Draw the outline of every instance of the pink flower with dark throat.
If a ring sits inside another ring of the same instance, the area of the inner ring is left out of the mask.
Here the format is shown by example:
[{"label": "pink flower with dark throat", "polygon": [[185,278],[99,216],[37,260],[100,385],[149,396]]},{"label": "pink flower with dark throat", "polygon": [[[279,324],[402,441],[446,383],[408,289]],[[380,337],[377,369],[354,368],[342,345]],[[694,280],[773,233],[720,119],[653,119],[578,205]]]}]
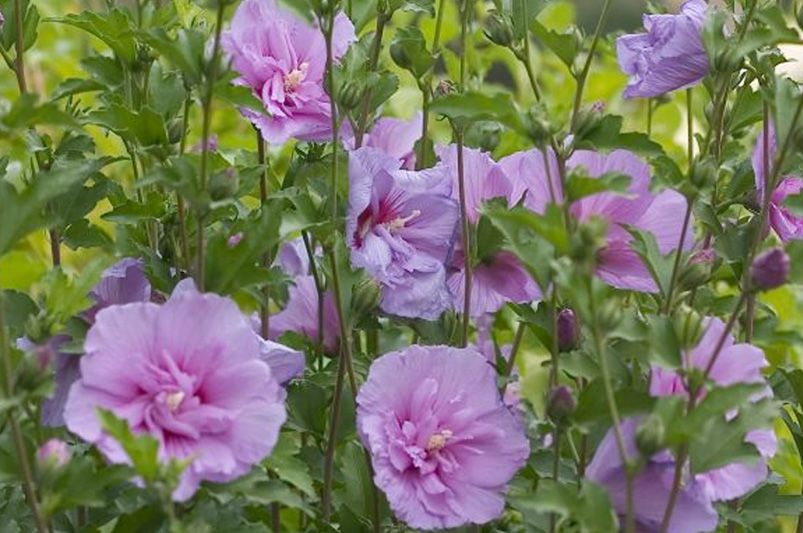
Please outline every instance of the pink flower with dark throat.
[{"label": "pink flower with dark throat", "polygon": [[481,524],[497,518],[504,508],[504,493],[507,483],[525,463],[529,453],[529,442],[520,424],[503,402],[497,388],[495,371],[484,356],[472,348],[460,349],[443,346],[414,346],[384,355],[372,364],[368,378],[358,394],[357,423],[361,439],[371,455],[375,473],[374,482],[386,495],[391,507],[399,519],[416,529],[433,529],[457,527],[468,523]]},{"label": "pink flower with dark throat", "polygon": [[450,198],[451,186],[447,169],[441,165],[417,172],[401,169],[401,161],[373,148],[361,148],[350,153],[349,164],[350,189],[346,230],[353,265],[365,269],[382,287],[381,310],[394,315],[435,319],[452,304],[447,286],[444,264],[452,244],[458,217],[457,203]]},{"label": "pink flower with dark throat", "polygon": [[71,387],[64,415],[69,430],[96,446],[111,463],[129,463],[129,458],[116,440],[104,433],[97,417],[97,409],[106,409],[126,421],[134,433],[147,433],[158,440],[160,460],[181,459],[190,461],[172,497],[180,502],[191,497],[201,481],[225,482],[243,475],[272,451],[286,415],[282,400],[283,394],[268,364],[262,360],[260,340],[248,320],[231,300],[212,294],[203,294],[187,289],[178,291],[163,305],[136,303],[110,307],[99,312],[85,340],[85,354],[81,359],[81,378]]},{"label": "pink flower with dark throat", "polygon": [[[320,29],[305,22],[290,12],[278,6],[274,0],[244,0],[237,9],[229,30],[223,34],[222,45],[230,58],[233,68],[240,76],[235,83],[252,88],[254,94],[264,105],[264,113],[243,109],[244,115],[258,128],[269,143],[281,144],[292,138],[308,141],[327,141],[331,139],[330,99],[325,90],[326,43]],[[342,12],[336,17],[333,34],[333,53],[336,59],[340,58],[356,38],[353,25]]]}]

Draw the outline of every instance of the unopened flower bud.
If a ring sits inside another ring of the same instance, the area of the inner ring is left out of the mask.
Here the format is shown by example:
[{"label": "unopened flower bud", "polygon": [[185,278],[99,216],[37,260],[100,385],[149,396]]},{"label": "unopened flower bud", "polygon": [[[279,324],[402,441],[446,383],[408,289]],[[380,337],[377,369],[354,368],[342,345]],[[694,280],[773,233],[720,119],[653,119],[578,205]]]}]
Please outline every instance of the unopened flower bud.
[{"label": "unopened flower bud", "polygon": [[551,129],[549,121],[545,111],[541,106],[531,108],[525,116],[525,121],[528,136],[536,146],[545,146],[551,134]]},{"label": "unopened flower bud", "polygon": [[192,147],[192,151],[200,153],[200,152],[204,151],[204,146],[206,147],[206,151],[211,152],[217,151],[219,147],[219,142],[217,134],[212,134],[207,138],[205,144],[203,139],[201,140]]},{"label": "unopened flower bud", "polygon": [[2,31],[5,21],[4,15],[3,14],[1,10],[0,13],[0,31]]},{"label": "unopened flower bud", "polygon": [[716,251],[712,248],[704,248],[692,254],[686,266],[680,273],[678,279],[678,285],[683,290],[691,290],[707,283],[710,278],[713,267],[716,260]]},{"label": "unopened flower bud", "polygon": [[435,91],[435,95],[438,97],[442,97],[456,92],[456,87],[453,81],[447,80],[441,80],[437,85]]},{"label": "unopened flower bud", "polygon": [[490,13],[486,20],[484,33],[489,40],[498,45],[505,47],[509,46],[513,42],[514,36],[512,26],[509,20],[503,15],[495,11]]},{"label": "unopened flower bud", "polygon": [[575,121],[573,131],[577,139],[583,139],[595,131],[604,117],[605,103],[599,100],[590,106],[582,109],[578,113],[577,120]]},{"label": "unopened flower bud", "polygon": [[606,331],[610,331],[616,328],[622,320],[623,316],[622,306],[621,303],[613,299],[608,299],[603,304],[599,310],[598,315],[598,319],[600,326]]},{"label": "unopened flower bud", "polygon": [[561,385],[554,388],[550,392],[546,410],[547,417],[557,426],[561,426],[567,423],[569,418],[574,412],[576,408],[576,402],[570,389],[566,386]]},{"label": "unopened flower bud", "polygon": [[711,184],[716,180],[717,172],[717,167],[709,157],[703,160],[695,160],[690,173],[690,180],[693,185],[699,189]]},{"label": "unopened flower bud", "polygon": [[781,286],[786,283],[789,274],[790,266],[790,259],[786,252],[781,248],[773,248],[763,253],[755,259],[751,268],[751,280],[752,286],[759,290],[770,290]]},{"label": "unopened flower bud", "polygon": [[580,328],[575,314],[573,310],[569,308],[565,308],[559,311],[557,318],[557,327],[558,347],[560,352],[567,352],[576,348],[580,337]]},{"label": "unopened flower bud", "polygon": [[359,317],[374,310],[381,300],[381,291],[376,281],[371,278],[366,276],[361,279],[353,288],[352,310],[354,317]]},{"label": "unopened flower bud", "polygon": [[44,468],[62,468],[69,462],[71,455],[68,445],[63,441],[59,439],[53,438],[44,443],[37,451],[36,455],[38,463]]},{"label": "unopened flower bud", "polygon": [[665,447],[664,443],[665,437],[665,429],[664,424],[660,417],[655,415],[649,415],[639,426],[636,431],[636,444],[637,448],[642,455],[646,457],[650,457]]},{"label": "unopened flower bud", "polygon": [[700,313],[686,305],[682,305],[673,315],[673,327],[677,337],[683,350],[689,350],[698,345],[701,336],[703,332],[703,318]]},{"label": "unopened flower bud", "polygon": [[229,237],[227,240],[227,245],[229,248],[233,248],[237,246],[241,241],[244,235],[243,232],[237,232]]}]

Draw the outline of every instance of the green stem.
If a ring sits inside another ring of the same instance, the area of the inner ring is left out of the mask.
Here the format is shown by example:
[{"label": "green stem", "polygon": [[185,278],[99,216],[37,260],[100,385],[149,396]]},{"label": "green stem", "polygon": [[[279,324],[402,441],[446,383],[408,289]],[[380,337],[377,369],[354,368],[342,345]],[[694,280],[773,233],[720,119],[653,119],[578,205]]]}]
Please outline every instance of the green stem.
[{"label": "green stem", "polygon": [[[210,134],[212,113],[212,103],[214,92],[214,87],[218,72],[218,62],[224,14],[226,1],[219,0],[211,59],[209,64],[206,90],[202,105],[202,147],[200,162],[200,188],[201,192],[206,191],[209,171],[209,151],[208,147]],[[198,224],[197,230],[196,273],[196,280],[199,290],[203,291],[205,286],[205,253],[204,222],[206,214],[200,208],[197,214]]]},{"label": "green stem", "polygon": [[607,405],[612,419],[615,441],[621,461],[625,468],[626,484],[626,532],[635,533],[635,523],[633,503],[633,477],[621,427],[621,421],[612,384],[610,369],[598,325],[596,304],[592,285],[593,281],[590,277],[587,281],[587,289],[592,320],[592,335],[595,352],[599,358]]},{"label": "green stem", "polygon": [[647,101],[647,120],[646,133],[648,137],[651,137],[652,132],[653,110],[653,98],[649,98]]},{"label": "green stem", "polygon": [[21,94],[27,93],[27,88],[26,77],[24,67],[24,19],[22,9],[21,0],[14,0],[16,35],[16,57],[15,61],[16,69],[16,74],[19,90]]},{"label": "green stem", "polygon": [[[7,410],[7,416],[10,427],[20,469],[23,479],[23,488],[33,517],[34,523],[38,533],[44,533],[48,532],[48,526],[40,507],[27,449],[24,442],[22,431],[13,408]],[[5,299],[2,291],[0,291],[0,359],[2,359],[3,371],[5,378],[5,395],[8,400],[14,397],[14,381],[9,344],[9,339],[5,316]]]},{"label": "green stem", "polygon": [[[260,176],[260,203],[262,211],[267,209],[268,187],[268,172],[265,142],[261,133],[257,128],[256,133],[257,154],[258,164],[262,169]],[[264,339],[267,339],[269,335],[270,305],[270,287],[266,284],[263,290],[263,301],[260,310],[260,316],[261,334]],[[264,254],[263,261],[264,268],[270,268],[272,262],[270,250]]]},{"label": "green stem", "polygon": [[[368,71],[373,73],[377,67],[381,50],[384,30],[388,17],[385,13],[381,12],[377,14],[376,28],[371,57],[370,56]],[[355,134],[355,148],[362,147],[363,139],[367,125],[368,117],[370,110],[370,103],[372,91],[372,87],[370,85],[363,96],[363,103],[359,118],[357,130]]]},{"label": "green stem", "polygon": [[[554,452],[552,468],[552,478],[557,483],[559,482],[560,466],[560,453],[561,429],[556,428],[554,434],[553,448]],[[554,533],[556,531],[557,519],[558,515],[555,513],[550,513],[550,527],[549,529],[550,533]]]},{"label": "green stem", "polygon": [[510,357],[506,369],[505,374],[506,378],[510,376],[515,368],[516,358],[520,350],[521,345],[527,325],[523,321],[518,324],[511,349]]},{"label": "green stem", "polygon": [[[428,134],[431,93],[432,75],[432,69],[424,78],[420,86],[422,93],[422,131],[419,143],[420,148],[416,161],[416,168],[419,169],[423,168],[428,158],[427,148]],[[443,19],[443,15],[445,8],[445,0],[439,0],[437,10],[435,32],[433,40],[432,54],[433,64],[437,61],[440,51],[440,39]]]},{"label": "green stem", "polygon": [[577,85],[575,93],[571,122],[571,131],[574,131],[579,110],[582,100],[585,85],[590,69],[593,57],[603,28],[607,20],[611,4],[611,0],[605,0],[595,31],[589,51],[583,68],[577,80]]},{"label": "green stem", "polygon": [[462,131],[456,131],[457,149],[457,165],[462,243],[464,258],[464,288],[463,317],[461,335],[461,347],[467,346],[469,333],[471,306],[472,278],[472,270],[470,240],[470,231],[467,211],[466,192],[464,172],[463,135]]},{"label": "green stem", "polygon": [[[176,191],[176,198],[178,215],[179,233],[179,239],[181,255],[181,262],[186,270],[190,269],[189,241],[187,231],[187,225],[186,210],[184,200],[179,191]],[[182,124],[181,137],[179,147],[179,155],[184,156],[186,149],[186,145],[189,126],[189,116],[191,103],[191,99],[189,95],[185,99],[182,120]],[[180,268],[181,265],[176,265]]]}]

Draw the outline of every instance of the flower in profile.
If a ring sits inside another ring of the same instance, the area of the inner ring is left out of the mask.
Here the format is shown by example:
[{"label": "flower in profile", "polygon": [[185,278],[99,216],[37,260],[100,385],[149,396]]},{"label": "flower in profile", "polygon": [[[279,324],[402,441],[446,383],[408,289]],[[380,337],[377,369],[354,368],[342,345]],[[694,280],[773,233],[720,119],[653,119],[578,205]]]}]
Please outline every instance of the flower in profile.
[{"label": "flower in profile", "polygon": [[[634,516],[638,531],[659,531],[672,490],[675,465],[673,457],[665,451],[646,458],[646,463],[634,478],[632,490]],[[607,489],[613,508],[622,520],[626,511],[626,479],[625,468],[618,450],[613,428],[600,443],[586,471],[587,478],[602,485]],[[710,501],[695,483],[683,483],[677,494],[674,510],[667,533],[682,533],[710,531],[716,528],[719,516]],[[622,420],[620,427],[627,456],[631,461],[637,457],[636,435],[640,421],[639,417]]]},{"label": "flower in profile", "polygon": [[483,524],[498,517],[503,510],[505,485],[525,463],[529,453],[529,442],[519,422],[503,403],[496,385],[496,373],[483,355],[471,348],[460,349],[443,346],[415,346],[387,354],[373,362],[368,377],[357,398],[357,423],[361,439],[371,455],[375,473],[374,482],[385,493],[396,516],[415,529],[455,528],[468,523]]},{"label": "flower in profile", "polygon": [[675,90],[693,86],[700,82],[708,73],[709,63],[702,36],[707,9],[706,0],[688,0],[681,6],[679,14],[643,15],[643,23],[646,33],[631,34],[622,36],[617,39],[616,45],[619,64],[623,72],[629,76],[629,82],[623,94],[625,98],[643,97],[648,98],[660,96]]},{"label": "flower in profile", "polygon": [[[724,467],[695,475],[693,480],[710,501],[730,500],[742,496],[766,479],[768,472],[767,461],[777,450],[777,441],[772,428],[754,430],[748,433],[746,440],[757,448],[762,458],[752,463],[732,463]],[[742,383],[764,385],[763,392],[757,393],[755,401],[773,395],[762,374],[762,369],[768,365],[761,349],[747,343],[735,343],[732,335],[728,334],[722,347],[709,373],[709,378],[719,386],[727,386]],[[725,325],[717,318],[708,318],[703,322],[704,334],[685,359],[695,368],[704,371],[708,366],[715,352],[717,344],[725,330]],[[653,366],[651,374],[650,393],[654,396],[680,395],[688,396],[689,392],[681,375],[675,371]]]},{"label": "flower in profile", "polygon": [[[390,117],[383,117],[376,121],[371,130],[364,135],[362,146],[375,148],[401,161],[402,167],[407,170],[414,170],[416,162],[415,149],[415,144],[421,136],[423,116],[422,112],[417,112],[409,121]],[[345,147],[350,150],[354,150],[354,137],[348,122],[344,122],[343,134]]]},{"label": "flower in profile", "polygon": [[62,440],[56,438],[52,438],[47,441],[37,450],[36,457],[39,464],[46,468],[54,467],[59,468],[63,467],[69,462],[71,455],[68,445]]},{"label": "flower in profile", "polygon": [[[524,303],[540,299],[541,292],[519,261],[514,255],[506,251],[497,251],[473,265],[470,312],[473,317],[498,311],[506,302]],[[480,208],[485,201],[495,198],[505,198],[509,203],[513,203],[514,188],[501,165],[495,162],[488,154],[475,149],[464,148],[463,152],[467,218],[473,225],[480,219]],[[458,238],[448,266],[448,285],[453,297],[453,305],[459,309],[463,308],[465,291],[465,268],[462,240]],[[456,145],[446,147],[437,147],[436,152],[451,174],[453,198],[459,199]]]},{"label": "flower in profile", "polygon": [[[230,29],[223,34],[222,45],[230,58],[234,70],[239,74],[236,83],[249,87],[264,106],[264,113],[243,109],[244,115],[258,128],[269,143],[280,144],[291,138],[308,141],[326,141],[331,139],[330,100],[324,88],[326,48],[324,37],[320,29],[307,23],[285,9],[278,6],[275,0],[244,0],[237,9],[232,20]],[[345,53],[350,43],[356,40],[354,26],[342,12],[336,16],[333,33],[333,54],[337,60]]]},{"label": "flower in profile", "polygon": [[[277,339],[286,332],[294,332],[304,336],[313,343],[317,343],[319,339],[318,316],[318,294],[314,277],[310,275],[295,277],[294,283],[288,288],[288,298],[285,308],[271,317],[269,335],[270,339]],[[322,339],[323,349],[326,353],[336,354],[339,344],[339,322],[333,293],[328,290],[324,292],[323,305],[323,328]]]},{"label": "flower in profile", "polygon": [[[803,239],[803,217],[794,214],[784,204],[787,197],[799,194],[803,189],[803,178],[793,175],[786,175],[779,178],[778,184],[772,193],[770,199],[768,217],[770,225],[783,242],[799,239]],[[757,191],[756,201],[763,206],[766,181],[773,176],[777,149],[777,143],[775,129],[773,124],[769,124],[766,140],[763,127],[756,144],[752,158],[752,165],[754,172]],[[765,165],[765,144],[766,148],[767,160]]]},{"label": "flower in profile", "polygon": [[451,186],[446,168],[441,165],[421,171],[410,171],[400,168],[401,161],[376,149],[367,147],[354,150],[349,157],[350,191],[346,230],[353,265],[366,270],[382,287],[381,309],[388,313],[401,316],[434,319],[451,306],[451,297],[447,288],[444,264],[452,244],[458,216],[457,203],[450,198]]},{"label": "flower in profile", "polygon": [[174,500],[183,501],[191,497],[201,481],[224,482],[240,477],[272,451],[285,418],[282,390],[272,374],[270,366],[262,360],[260,341],[248,320],[231,300],[212,294],[203,294],[188,289],[175,292],[165,304],[137,303],[110,307],[99,312],[85,340],[85,354],[81,359],[81,377],[71,388],[65,410],[67,428],[83,439],[96,445],[111,463],[128,463],[129,459],[119,443],[103,431],[97,416],[98,408],[105,409],[126,421],[135,434],[149,434],[158,440],[160,460],[179,459],[190,461],[173,495]]},{"label": "flower in profile", "polygon": [[[681,235],[683,214],[686,208],[686,199],[679,193],[669,188],[655,195],[650,190],[650,170],[648,165],[630,151],[616,150],[607,155],[591,151],[579,150],[566,162],[569,169],[583,167],[590,178],[598,178],[608,173],[618,173],[630,176],[631,182],[625,194],[603,192],[584,197],[572,203],[570,207],[571,214],[582,223],[596,217],[608,223],[607,243],[597,254],[597,275],[608,284],[618,288],[647,292],[657,292],[658,288],[645,264],[631,246],[632,236],[624,227],[629,226],[651,233],[656,239],[659,250],[664,254],[676,249]],[[543,214],[548,203],[552,203],[549,191],[553,191],[556,198],[564,197],[559,182],[552,171],[546,173],[545,168],[556,169],[555,153],[548,149],[549,168],[544,164],[541,151],[530,151],[517,156],[522,174],[511,176],[523,183],[519,187],[519,198],[524,197],[524,206]],[[692,248],[692,223],[690,223],[684,241],[684,251]],[[552,188],[548,186],[547,176],[552,177]]]}]

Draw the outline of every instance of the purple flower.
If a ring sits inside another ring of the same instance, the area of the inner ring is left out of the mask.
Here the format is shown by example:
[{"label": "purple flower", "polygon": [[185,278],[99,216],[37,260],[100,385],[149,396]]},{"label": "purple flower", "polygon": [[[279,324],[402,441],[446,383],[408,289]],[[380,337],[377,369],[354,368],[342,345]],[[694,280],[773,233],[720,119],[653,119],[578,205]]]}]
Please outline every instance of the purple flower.
[{"label": "purple flower", "polygon": [[[415,150],[415,144],[421,136],[423,116],[422,112],[418,112],[409,120],[403,120],[395,118],[385,117],[378,119],[372,129],[364,135],[362,146],[378,149],[400,161],[403,169],[414,170],[416,161]],[[354,138],[349,123],[345,121],[343,134],[344,138],[344,144],[348,150],[354,150]]]},{"label": "purple flower", "polygon": [[[756,446],[763,459],[750,464],[742,463],[734,463],[724,467],[695,475],[694,480],[704,495],[711,501],[729,500],[744,495],[766,479],[768,473],[767,461],[777,450],[777,440],[771,428],[754,430],[748,433],[746,440]],[[721,387],[742,383],[765,384],[764,391],[756,395],[755,400],[770,396],[772,393],[762,374],[762,369],[768,365],[761,349],[746,343],[735,344],[733,336],[729,334],[709,374],[709,378]],[[705,370],[713,355],[718,341],[724,332],[725,326],[719,318],[707,318],[704,322],[705,331],[698,343],[684,359],[697,369]],[[651,374],[650,393],[654,396],[678,395],[687,396],[689,393],[680,374],[654,365]]]},{"label": "purple flower", "polygon": [[524,465],[529,454],[529,444],[522,427],[501,400],[496,384],[496,375],[486,358],[472,348],[460,349],[443,346],[416,346],[387,354],[372,363],[368,378],[358,394],[357,423],[361,439],[371,455],[375,473],[374,482],[385,493],[396,516],[413,528],[428,529],[457,527],[467,523],[483,524],[498,517],[504,509],[503,493],[509,480]]},{"label": "purple flower", "polygon": [[141,260],[132,258],[123,258],[103,272],[101,279],[97,286],[90,292],[90,296],[96,303],[85,315],[88,321],[93,322],[96,314],[102,309],[111,305],[120,305],[128,303],[149,301],[151,296],[151,286],[144,272],[144,265]]},{"label": "purple flower", "polygon": [[702,31],[705,21],[707,6],[705,0],[688,0],[682,5],[679,14],[643,15],[643,23],[646,33],[625,35],[617,39],[616,45],[619,64],[624,73],[630,77],[629,82],[623,94],[624,98],[643,97],[648,98],[660,96],[675,90],[694,86],[708,74],[709,64],[702,37]]},{"label": "purple flower", "polygon": [[789,274],[790,266],[790,258],[782,248],[772,248],[757,257],[754,261],[751,268],[751,282],[754,287],[760,290],[770,290],[781,286],[786,283]]},{"label": "purple flower", "polygon": [[[638,531],[659,531],[672,488],[675,463],[670,453],[662,452],[649,458],[646,464],[633,479],[633,507]],[[586,472],[587,478],[606,487],[615,511],[624,518],[626,507],[626,482],[625,469],[616,445],[613,428],[611,429],[600,443]],[[683,483],[678,493],[668,533],[686,533],[714,530],[718,521],[718,516],[710,501],[696,483]],[[625,450],[628,458],[634,459],[637,455],[635,436],[640,420],[635,417],[623,421],[620,426],[624,438]]]},{"label": "purple flower", "polygon": [[52,438],[47,441],[37,450],[36,457],[40,465],[46,468],[51,467],[55,467],[60,468],[66,465],[69,461],[71,454],[68,446],[63,440]]},{"label": "purple flower", "polygon": [[5,19],[2,11],[0,11],[0,29],[1,31],[3,27],[5,22]]},{"label": "purple flower", "polygon": [[226,482],[246,473],[273,449],[285,417],[281,389],[272,374],[270,366],[262,360],[260,339],[253,331],[248,320],[231,300],[215,295],[183,290],[175,293],[164,305],[137,303],[110,307],[99,312],[85,340],[85,354],[81,359],[81,378],[71,388],[65,411],[68,430],[97,446],[111,463],[128,463],[129,459],[119,443],[103,432],[97,417],[97,408],[107,409],[127,422],[135,434],[147,433],[158,440],[160,460],[181,459],[190,461],[172,498],[182,502],[191,497],[201,481]]},{"label": "purple flower", "polygon": [[293,379],[303,376],[305,365],[305,358],[303,353],[278,343],[268,340],[261,339],[260,346],[261,359],[270,366],[274,378],[281,386],[285,386]]},{"label": "purple flower", "polygon": [[[265,113],[243,110],[244,115],[258,128],[269,143],[281,144],[292,138],[308,141],[326,141],[331,139],[330,100],[324,88],[326,49],[323,35],[319,28],[309,25],[290,12],[278,6],[274,0],[243,0],[231,21],[231,27],[223,36],[222,45],[231,59],[233,68],[240,76],[235,83],[252,88],[255,96],[264,104]],[[341,13],[336,17],[333,35],[333,54],[338,60],[356,38],[354,28],[349,19]]]},{"label": "purple flower", "polygon": [[[472,316],[496,312],[507,302],[523,303],[540,299],[541,293],[538,287],[515,256],[507,251],[500,251],[474,265],[472,276],[472,290],[470,306]],[[475,149],[464,148],[464,178],[466,198],[466,210],[469,221],[473,224],[479,220],[482,203],[490,199],[502,197],[513,203],[514,188],[501,164],[495,163],[488,154]],[[458,239],[449,264],[448,285],[453,297],[453,305],[462,310],[464,300],[465,286],[464,253],[462,247],[462,241]],[[439,157],[448,168],[452,177],[452,198],[459,199],[456,145],[435,148]]]},{"label": "purple flower", "polygon": [[300,237],[285,243],[280,249],[275,262],[288,276],[297,276],[308,275],[310,272],[310,265],[309,256],[306,250],[303,238]]},{"label": "purple flower", "polygon": [[457,203],[450,198],[451,185],[446,168],[441,165],[417,172],[400,169],[401,161],[374,148],[361,148],[350,153],[349,162],[350,189],[346,231],[353,265],[364,269],[382,285],[381,309],[388,313],[401,316],[434,319],[451,306],[451,297],[447,288],[444,264],[452,243],[458,216]]},{"label": "purple flower", "polygon": [[[783,205],[788,196],[796,195],[803,191],[803,178],[792,175],[787,175],[781,177],[770,199],[768,218],[770,225],[783,242],[799,239],[803,239],[803,217],[797,216]],[[764,196],[764,191],[768,176],[765,175],[764,160],[764,131],[762,127],[752,158],[752,163],[757,191],[757,202],[763,206]],[[771,178],[773,172],[777,149],[777,143],[774,125],[770,124],[768,128],[769,134],[766,141],[769,173]]]},{"label": "purple flower", "polygon": [[[304,336],[313,343],[318,343],[318,295],[314,278],[310,276],[298,276],[288,290],[288,300],[284,309],[271,317],[269,337],[275,340],[287,331],[295,332]],[[330,354],[337,354],[340,334],[338,317],[333,293],[327,290],[324,294],[323,309],[323,350]]]}]

